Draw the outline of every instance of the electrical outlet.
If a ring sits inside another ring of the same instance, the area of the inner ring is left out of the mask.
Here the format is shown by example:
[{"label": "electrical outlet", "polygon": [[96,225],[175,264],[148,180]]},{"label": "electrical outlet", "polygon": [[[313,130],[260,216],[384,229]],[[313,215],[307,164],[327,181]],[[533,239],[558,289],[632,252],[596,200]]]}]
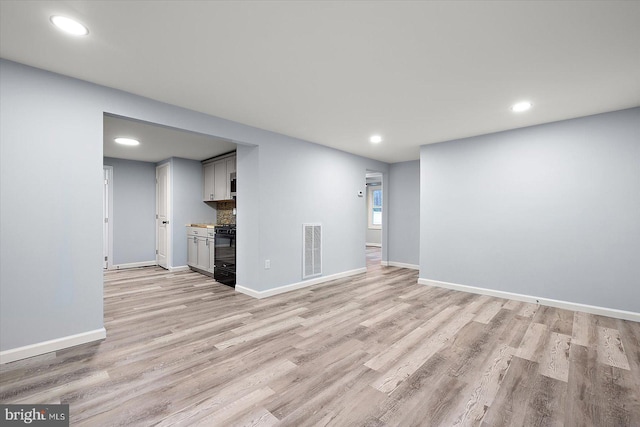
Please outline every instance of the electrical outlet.
[{"label": "electrical outlet", "polygon": [[265,260],[264,267],[266,269],[270,269],[270,260]]}]

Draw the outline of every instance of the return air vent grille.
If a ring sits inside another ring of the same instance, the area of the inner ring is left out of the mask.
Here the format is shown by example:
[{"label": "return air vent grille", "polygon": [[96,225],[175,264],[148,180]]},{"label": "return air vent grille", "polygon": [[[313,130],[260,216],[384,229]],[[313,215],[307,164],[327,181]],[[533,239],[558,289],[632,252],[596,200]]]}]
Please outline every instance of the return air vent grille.
[{"label": "return air vent grille", "polygon": [[322,228],[321,224],[303,224],[303,279],[314,277],[322,274]]}]

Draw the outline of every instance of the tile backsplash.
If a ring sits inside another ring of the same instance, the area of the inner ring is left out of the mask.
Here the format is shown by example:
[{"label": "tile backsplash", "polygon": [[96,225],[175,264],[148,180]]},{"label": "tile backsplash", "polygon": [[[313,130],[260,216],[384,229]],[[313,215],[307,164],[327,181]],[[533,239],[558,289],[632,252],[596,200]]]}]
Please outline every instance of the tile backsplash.
[{"label": "tile backsplash", "polygon": [[235,201],[230,201],[226,202],[217,202],[216,208],[217,212],[217,217],[216,224],[236,224],[236,217],[233,213],[233,209],[237,206],[236,205]]}]

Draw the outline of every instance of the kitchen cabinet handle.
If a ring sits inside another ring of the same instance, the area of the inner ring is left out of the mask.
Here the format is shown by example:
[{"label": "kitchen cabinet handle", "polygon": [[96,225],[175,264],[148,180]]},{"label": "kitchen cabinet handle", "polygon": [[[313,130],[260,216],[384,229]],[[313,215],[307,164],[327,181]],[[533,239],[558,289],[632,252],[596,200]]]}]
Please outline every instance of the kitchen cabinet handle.
[{"label": "kitchen cabinet handle", "polygon": [[193,237],[194,243],[197,243],[197,237],[195,236]]},{"label": "kitchen cabinet handle", "polygon": [[206,246],[209,246],[209,240],[207,237],[206,242]]}]

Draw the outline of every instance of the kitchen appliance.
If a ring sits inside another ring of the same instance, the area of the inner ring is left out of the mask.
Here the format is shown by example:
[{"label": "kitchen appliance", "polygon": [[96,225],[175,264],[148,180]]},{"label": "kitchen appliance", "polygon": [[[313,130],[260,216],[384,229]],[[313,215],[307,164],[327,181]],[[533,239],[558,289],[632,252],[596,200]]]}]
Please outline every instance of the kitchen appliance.
[{"label": "kitchen appliance", "polygon": [[230,195],[233,200],[237,199],[236,198],[236,172],[234,172],[230,174]]},{"label": "kitchen appliance", "polygon": [[214,255],[214,279],[220,283],[233,287],[235,287],[236,281],[236,228],[235,224],[229,224],[227,225],[219,225],[215,226]]}]

